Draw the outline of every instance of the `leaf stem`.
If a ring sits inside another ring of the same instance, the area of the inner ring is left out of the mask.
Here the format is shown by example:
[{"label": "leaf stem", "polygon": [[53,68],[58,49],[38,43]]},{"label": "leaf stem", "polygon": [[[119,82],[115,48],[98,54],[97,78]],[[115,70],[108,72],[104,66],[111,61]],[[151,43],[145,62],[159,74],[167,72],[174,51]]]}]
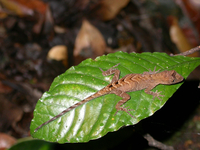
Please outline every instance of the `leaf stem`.
[{"label": "leaf stem", "polygon": [[200,45],[187,51],[182,53],[177,54],[173,55],[175,54],[170,54],[170,56],[174,56],[181,55],[186,56],[191,54],[195,52],[200,50]]}]

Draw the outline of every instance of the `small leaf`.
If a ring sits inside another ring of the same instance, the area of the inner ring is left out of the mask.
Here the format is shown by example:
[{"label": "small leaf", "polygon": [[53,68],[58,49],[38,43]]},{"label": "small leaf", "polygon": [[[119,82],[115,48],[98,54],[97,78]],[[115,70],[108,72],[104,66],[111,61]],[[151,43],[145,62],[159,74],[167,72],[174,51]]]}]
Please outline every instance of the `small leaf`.
[{"label": "small leaf", "polygon": [[105,21],[110,20],[115,18],[122,8],[123,8],[131,1],[129,0],[102,0],[101,3],[101,8],[100,6],[98,10],[97,8],[97,13],[100,18]]},{"label": "small leaf", "polygon": [[8,149],[11,150],[26,150],[24,149],[31,150],[54,150],[55,144],[53,143],[48,142],[34,139],[30,137],[25,137],[27,138],[21,138],[20,141],[19,139],[17,143],[10,148]]},{"label": "small leaf", "polygon": [[[177,47],[180,52],[184,52],[188,50],[193,48],[189,41],[187,36],[185,34],[181,28],[178,23],[178,19],[176,17],[172,16],[168,17],[168,18],[170,25],[170,33],[169,31],[170,37],[172,41]],[[198,52],[196,52],[194,53],[187,56],[194,57],[198,57]]]},{"label": "small leaf", "polygon": [[132,97],[125,105],[134,110],[130,112],[136,118],[132,118],[125,112],[119,111],[115,116],[116,110],[115,105],[122,98],[114,94],[110,94],[96,98],[82,105],[44,126],[34,133],[34,130],[40,125],[58,114],[67,108],[100,90],[111,82],[113,76],[103,76],[99,68],[106,70],[119,63],[121,64],[117,67],[121,72],[120,78],[131,73],[139,73],[141,74],[146,71],[153,70],[156,65],[156,70],[161,69],[160,71],[169,70],[174,70],[180,74],[185,78],[190,74],[190,72],[200,64],[200,58],[191,58],[183,56],[177,56],[171,57],[164,53],[144,53],[140,54],[134,53],[129,54],[122,52],[116,52],[105,56],[97,57],[95,60],[87,59],[77,66],[72,67],[66,71],[66,72],[55,78],[48,92],[45,92],[37,104],[34,113],[34,117],[31,124],[31,135],[35,138],[41,139],[53,142],[64,143],[69,142],[73,143],[78,142],[86,142],[90,140],[99,138],[110,132],[115,131],[124,126],[133,125],[137,123],[141,120],[150,116],[160,109],[179,87],[182,83],[171,85],[159,85],[152,90],[154,93],[157,89],[164,96],[161,101],[156,98],[152,100],[153,96],[146,94],[143,90],[127,93]]},{"label": "small leaf", "polygon": [[66,46],[64,45],[58,45],[53,47],[49,50],[47,58],[50,59],[60,61],[62,60],[64,65],[67,66],[68,66],[68,50]]},{"label": "small leaf", "polygon": [[86,20],[83,20],[83,22],[80,30],[76,38],[75,44],[74,55],[75,57],[81,55],[81,56],[94,58],[105,53],[106,43],[102,35],[98,29],[91,24]]}]

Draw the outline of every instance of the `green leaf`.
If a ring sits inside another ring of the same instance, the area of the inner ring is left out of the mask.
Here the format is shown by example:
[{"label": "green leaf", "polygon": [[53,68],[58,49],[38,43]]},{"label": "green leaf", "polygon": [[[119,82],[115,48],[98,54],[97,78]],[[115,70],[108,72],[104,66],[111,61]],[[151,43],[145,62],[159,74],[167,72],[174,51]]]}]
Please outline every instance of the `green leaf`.
[{"label": "green leaf", "polygon": [[153,96],[146,94],[143,90],[127,93],[132,97],[125,105],[134,110],[130,112],[135,118],[130,117],[126,112],[119,111],[115,116],[116,110],[115,105],[122,98],[114,94],[110,94],[96,98],[78,107],[46,125],[41,128],[36,132],[33,131],[40,125],[58,114],[67,108],[100,90],[111,82],[113,76],[103,76],[99,68],[106,70],[119,63],[121,64],[117,68],[121,71],[120,78],[131,73],[142,73],[146,71],[153,70],[156,65],[156,70],[161,69],[160,71],[169,70],[174,70],[185,78],[200,64],[200,58],[193,58],[182,56],[175,56],[171,57],[164,53],[144,53],[140,54],[134,53],[129,54],[122,52],[116,52],[105,56],[97,57],[95,60],[87,59],[77,66],[69,68],[66,72],[55,78],[48,92],[45,92],[38,102],[34,112],[34,117],[31,123],[31,135],[35,138],[42,139],[48,141],[62,143],[71,142],[69,143],[82,142],[86,142],[90,140],[99,138],[110,132],[115,131],[124,126],[133,125],[139,122],[139,121],[152,115],[163,106],[166,102],[180,86],[183,82],[178,84],[170,85],[157,85],[152,91],[158,90],[165,97],[161,97],[162,101],[157,98],[153,100]]},{"label": "green leaf", "polygon": [[53,150],[55,146],[55,144],[53,143],[45,142],[47,141],[36,140],[32,138],[28,137],[24,138],[23,138],[17,141],[17,143],[13,145],[13,146],[8,149],[11,150]]}]

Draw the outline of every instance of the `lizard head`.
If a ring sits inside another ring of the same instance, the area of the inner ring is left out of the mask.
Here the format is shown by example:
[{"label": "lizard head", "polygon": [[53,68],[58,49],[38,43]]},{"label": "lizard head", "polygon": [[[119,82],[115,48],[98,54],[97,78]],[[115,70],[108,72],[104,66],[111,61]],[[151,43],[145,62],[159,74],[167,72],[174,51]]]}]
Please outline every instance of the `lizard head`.
[{"label": "lizard head", "polygon": [[161,80],[160,79],[160,84],[173,84],[181,82],[184,78],[179,74],[175,71],[173,70],[169,70],[171,71],[165,71],[158,73],[158,75]]}]

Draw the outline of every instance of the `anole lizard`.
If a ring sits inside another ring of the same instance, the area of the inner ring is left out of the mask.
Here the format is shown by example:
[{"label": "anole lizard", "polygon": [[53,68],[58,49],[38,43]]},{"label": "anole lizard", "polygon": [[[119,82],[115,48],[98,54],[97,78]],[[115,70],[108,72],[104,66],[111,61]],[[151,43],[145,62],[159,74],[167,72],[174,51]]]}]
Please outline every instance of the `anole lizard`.
[{"label": "anole lizard", "polygon": [[153,88],[160,84],[166,84],[168,85],[177,83],[182,81],[184,78],[175,71],[174,70],[159,72],[159,70],[157,71],[153,71],[145,72],[142,74],[129,74],[120,79],[119,78],[120,72],[117,68],[113,68],[115,67],[119,65],[119,63],[106,71],[104,71],[100,68],[101,71],[103,76],[107,76],[113,74],[115,74],[114,75],[110,84],[105,87],[92,95],[81,101],[73,105],[66,109],[56,116],[37,127],[34,131],[35,132],[43,126],[53,121],[66,113],[87,102],[96,98],[104,95],[113,93],[123,98],[116,104],[116,107],[117,111],[115,114],[119,111],[124,111],[128,113],[131,117],[135,118],[128,112],[131,111],[131,110],[121,106],[125,103],[130,99],[130,95],[125,92],[127,92],[136,91],[145,89],[144,92],[148,94],[153,95],[153,99],[156,97],[160,100],[159,96],[163,96],[165,95],[160,95],[161,92],[156,91],[156,92],[151,91]]}]

